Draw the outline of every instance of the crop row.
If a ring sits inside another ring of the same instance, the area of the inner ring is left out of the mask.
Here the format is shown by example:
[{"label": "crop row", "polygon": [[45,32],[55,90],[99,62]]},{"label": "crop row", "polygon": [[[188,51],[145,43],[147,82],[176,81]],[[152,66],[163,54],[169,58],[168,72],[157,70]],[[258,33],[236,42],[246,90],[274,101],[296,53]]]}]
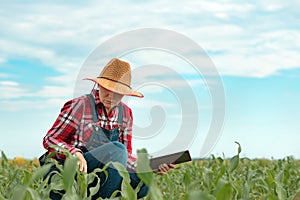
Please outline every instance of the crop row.
[{"label": "crop row", "polygon": [[[229,159],[211,156],[209,159],[197,160],[184,164],[179,165],[168,173],[163,176],[152,173],[149,164],[147,153],[144,149],[138,151],[138,165],[137,169],[140,177],[149,187],[149,194],[143,199],[175,199],[192,200],[196,199],[213,200],[233,200],[237,199],[244,200],[252,199],[271,200],[295,200],[299,199],[300,187],[300,161],[290,157],[277,160],[270,160],[262,159],[252,160],[245,158],[240,158],[241,148],[239,144],[237,155]],[[64,167],[57,165],[60,170],[54,177],[52,182],[48,185],[48,178],[43,178],[51,166],[51,165],[56,164],[54,160],[50,163],[41,167],[38,165],[37,160],[29,161],[20,158],[12,160],[8,160],[2,151],[0,174],[0,200],[9,199],[47,199],[51,190],[65,190],[64,199],[91,199],[91,196],[96,193],[99,188],[99,184],[95,187],[87,191],[87,186],[94,181],[100,181],[96,173],[107,170],[105,168],[89,174],[84,174],[78,171],[77,159],[69,154]],[[116,163],[112,163],[119,171],[123,178],[121,195],[122,199],[126,199],[130,200],[135,199],[138,189],[131,188],[128,174],[122,165]]]}]

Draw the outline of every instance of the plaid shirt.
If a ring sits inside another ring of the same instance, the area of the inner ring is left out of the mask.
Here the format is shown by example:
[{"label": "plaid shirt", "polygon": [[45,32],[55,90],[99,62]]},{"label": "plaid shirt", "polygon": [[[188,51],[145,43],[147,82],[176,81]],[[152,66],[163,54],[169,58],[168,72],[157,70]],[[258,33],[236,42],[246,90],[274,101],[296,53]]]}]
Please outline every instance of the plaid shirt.
[{"label": "plaid shirt", "polygon": [[[72,154],[76,152],[82,152],[80,148],[86,146],[94,129],[92,125],[94,123],[93,120],[92,112],[89,100],[87,96],[81,96],[65,103],[58,117],[51,128],[43,139],[43,146],[50,152],[57,151],[55,152],[60,152],[60,150],[51,148],[52,145],[57,145],[66,149]],[[123,143],[127,149],[128,153],[128,158],[127,167],[134,170],[136,158],[132,154],[132,130],[133,118],[131,109],[125,104],[121,102],[123,110],[122,108],[123,121],[119,135],[119,141]],[[91,92],[95,99],[95,103],[98,110],[98,120],[97,125],[108,130],[111,130],[119,127],[118,120],[118,115],[119,111],[118,107],[115,107],[108,116],[102,103],[100,102],[98,89]],[[56,154],[56,158],[65,159],[65,156],[61,154]]]}]

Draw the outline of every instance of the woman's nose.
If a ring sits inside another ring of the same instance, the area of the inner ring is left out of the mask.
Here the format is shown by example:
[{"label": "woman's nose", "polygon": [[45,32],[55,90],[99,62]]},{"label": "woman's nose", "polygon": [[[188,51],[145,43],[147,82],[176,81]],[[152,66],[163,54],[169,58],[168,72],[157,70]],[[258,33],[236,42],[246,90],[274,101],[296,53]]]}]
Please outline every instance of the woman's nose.
[{"label": "woman's nose", "polygon": [[113,96],[113,92],[108,91],[107,96],[110,98],[114,97]]}]

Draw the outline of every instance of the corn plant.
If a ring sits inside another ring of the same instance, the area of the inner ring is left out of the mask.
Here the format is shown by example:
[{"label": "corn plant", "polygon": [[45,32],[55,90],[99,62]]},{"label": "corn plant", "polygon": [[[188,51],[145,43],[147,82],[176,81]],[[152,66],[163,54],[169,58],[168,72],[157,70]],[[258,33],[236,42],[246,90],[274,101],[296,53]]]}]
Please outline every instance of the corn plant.
[{"label": "corn plant", "polygon": [[[140,178],[149,187],[149,193],[143,200],[196,200],[200,199],[207,200],[246,200],[250,199],[269,200],[296,200],[300,199],[300,161],[290,157],[276,160],[240,158],[240,154],[242,150],[240,144],[236,142],[238,146],[236,155],[229,159],[222,157],[216,157],[212,155],[210,158],[194,160],[188,163],[180,164],[168,173],[162,176],[152,172],[149,166],[148,152],[144,149],[137,151],[138,156],[137,171]],[[124,166],[118,163],[109,163],[102,169],[96,169],[93,173],[86,174],[79,171],[76,157],[68,155],[63,167],[54,160],[49,160],[48,164],[41,167],[34,162],[29,162],[19,159],[17,163],[8,159],[2,151],[0,162],[0,200],[13,199],[19,200],[35,199],[40,200],[49,199],[50,191],[62,192],[63,199],[88,200],[100,189],[100,180],[97,174],[102,172],[107,175],[106,169],[109,165],[113,165],[119,172],[123,179],[121,187],[121,191],[114,192],[111,198],[115,198],[118,193],[120,192],[122,199],[129,200],[137,198],[137,193],[141,185],[134,189],[131,187],[129,175]],[[57,171],[53,172],[50,183],[49,180],[50,176],[46,174],[52,166],[57,166]],[[87,189],[92,182],[96,182],[96,185]]]}]

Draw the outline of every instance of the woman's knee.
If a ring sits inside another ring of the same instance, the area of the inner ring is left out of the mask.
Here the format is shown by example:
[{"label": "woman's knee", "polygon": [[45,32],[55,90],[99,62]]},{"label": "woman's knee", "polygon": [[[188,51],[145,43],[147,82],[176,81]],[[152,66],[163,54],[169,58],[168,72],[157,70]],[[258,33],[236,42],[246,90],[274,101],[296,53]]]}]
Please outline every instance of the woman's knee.
[{"label": "woman's knee", "polygon": [[126,148],[125,145],[119,142],[115,142],[115,141],[111,143],[115,146],[113,147],[118,147],[113,149],[116,150],[114,151],[118,156],[127,158],[128,157],[128,153]]},{"label": "woman's knee", "polygon": [[123,164],[126,164],[128,156],[127,150],[125,146],[123,146],[125,145],[119,142],[112,142],[112,144],[113,144],[115,148],[114,147],[114,151],[111,152],[112,155],[111,156],[112,158],[116,158],[116,160],[113,160],[119,162]]},{"label": "woman's knee", "polygon": [[120,142],[116,141],[113,141],[112,144],[113,144],[119,148],[121,149],[119,150],[125,150],[126,152],[126,148],[125,145]]},{"label": "woman's knee", "polygon": [[88,161],[88,166],[92,165],[95,166],[91,168],[97,167],[97,166],[99,162],[105,165],[107,163],[111,161],[114,162],[119,162],[123,164],[124,165],[126,165],[128,157],[128,154],[126,148],[122,143],[118,142],[111,142],[102,145],[84,154],[84,158],[85,156],[87,163]]}]

